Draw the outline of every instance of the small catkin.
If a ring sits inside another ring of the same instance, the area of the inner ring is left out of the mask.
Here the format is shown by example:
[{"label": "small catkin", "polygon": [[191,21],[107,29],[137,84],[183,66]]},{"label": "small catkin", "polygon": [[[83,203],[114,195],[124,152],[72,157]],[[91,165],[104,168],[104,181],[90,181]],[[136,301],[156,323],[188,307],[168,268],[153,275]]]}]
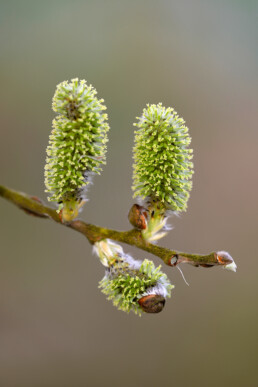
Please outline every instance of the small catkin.
[{"label": "small catkin", "polygon": [[94,250],[99,257],[102,263],[106,268],[106,273],[103,279],[100,281],[99,286],[104,294],[106,295],[108,300],[112,300],[113,304],[119,309],[126,312],[132,311],[140,316],[144,310],[139,302],[143,297],[150,296],[163,298],[164,302],[166,298],[171,296],[171,291],[174,286],[170,282],[165,273],[160,270],[160,266],[156,268],[153,262],[147,259],[143,261],[139,261],[124,253],[122,247],[109,240],[104,240],[99,242],[95,243]]},{"label": "small catkin", "polygon": [[106,295],[108,300],[112,300],[113,304],[120,310],[127,312],[133,311],[136,314],[141,315],[142,311],[138,301],[143,297],[152,294],[165,296],[163,298],[170,297],[173,286],[170,283],[166,275],[160,271],[160,266],[156,268],[155,267],[152,261],[145,259],[138,270],[134,270],[130,269],[130,265],[121,264],[120,266],[116,267],[114,273],[111,268],[106,274],[104,278],[100,281],[99,286],[104,294]]},{"label": "small catkin", "polygon": [[189,197],[192,186],[193,163],[191,162],[192,156],[192,149],[187,148],[191,141],[185,122],[172,108],[164,108],[161,103],[157,105],[148,105],[143,111],[142,116],[138,118],[138,122],[134,124],[137,128],[135,133],[133,187],[134,195],[149,205],[162,209],[179,212],[186,211]]},{"label": "small catkin", "polygon": [[57,117],[53,121],[53,127],[47,149],[47,156],[45,170],[45,180],[46,190],[49,194],[48,200],[61,203],[63,207],[68,203],[74,203],[76,205],[85,199],[85,193],[87,186],[91,183],[91,179],[94,174],[100,174],[102,164],[105,164],[105,159],[108,127],[107,116],[104,112],[106,108],[102,100],[96,97],[97,92],[91,85],[87,85],[86,81],[75,78],[69,82],[65,81],[58,85],[53,99],[53,110],[57,113]]}]

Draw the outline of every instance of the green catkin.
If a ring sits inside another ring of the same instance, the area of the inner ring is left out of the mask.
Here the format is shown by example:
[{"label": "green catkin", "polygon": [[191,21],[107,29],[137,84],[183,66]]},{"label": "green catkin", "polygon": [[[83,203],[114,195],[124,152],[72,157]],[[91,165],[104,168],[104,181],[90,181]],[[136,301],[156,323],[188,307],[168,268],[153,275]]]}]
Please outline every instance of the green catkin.
[{"label": "green catkin", "polygon": [[57,86],[55,94],[53,98],[53,110],[57,113],[57,117],[53,121],[53,127],[47,149],[47,156],[45,170],[45,178],[46,192],[50,193],[47,200],[62,203],[61,208],[70,207],[79,207],[81,202],[85,199],[85,195],[86,187],[90,184],[92,175],[96,174],[100,174],[102,164],[105,164],[105,159],[108,127],[107,116],[104,112],[106,108],[102,100],[96,97],[97,92],[92,86],[88,86],[85,80],[79,80],[76,78],[70,82],[66,81],[61,83]]},{"label": "green catkin", "polygon": [[133,185],[134,195],[144,201],[151,207],[159,210],[160,213],[164,213],[168,210],[179,212],[186,211],[189,197],[192,186],[193,163],[191,162],[192,156],[192,149],[187,148],[191,141],[185,122],[172,108],[164,108],[161,103],[157,105],[147,105],[137,123],[133,124],[137,127],[135,133]]},{"label": "green catkin", "polygon": [[142,310],[138,302],[141,297],[143,297],[149,289],[158,285],[164,287],[166,293],[166,297],[171,297],[171,289],[175,286],[171,285],[166,275],[160,270],[160,266],[156,268],[153,262],[146,259],[141,264],[140,269],[131,269],[129,264],[124,263],[116,264],[114,269],[111,267],[103,279],[100,281],[99,286],[104,294],[106,295],[108,300],[112,300],[113,304],[120,310],[127,312],[133,311],[135,314],[142,315]]},{"label": "green catkin", "polygon": [[108,300],[112,300],[113,304],[119,309],[128,312],[132,311],[140,316],[143,310],[140,306],[138,302],[141,298],[147,295],[159,295],[165,298],[170,297],[173,286],[170,282],[165,273],[160,270],[160,266],[156,268],[153,262],[147,259],[143,261],[137,261],[130,256],[125,254],[121,246],[108,239],[94,243],[94,251],[100,259],[101,263],[106,267],[106,273],[103,279],[100,281],[99,286],[104,294],[106,295]]}]

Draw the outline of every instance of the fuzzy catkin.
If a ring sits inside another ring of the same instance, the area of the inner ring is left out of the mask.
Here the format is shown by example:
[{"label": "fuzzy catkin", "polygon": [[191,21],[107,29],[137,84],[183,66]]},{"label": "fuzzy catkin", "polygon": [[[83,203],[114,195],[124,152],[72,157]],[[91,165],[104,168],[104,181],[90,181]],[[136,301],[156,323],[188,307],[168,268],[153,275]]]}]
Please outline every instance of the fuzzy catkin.
[{"label": "fuzzy catkin", "polygon": [[133,124],[137,127],[135,133],[133,185],[134,197],[137,197],[150,204],[159,205],[163,206],[165,210],[179,211],[185,211],[192,186],[191,178],[193,173],[192,152],[188,147],[191,141],[187,128],[183,119],[178,116],[174,109],[170,108],[164,108],[161,103],[157,105],[147,105],[137,123]]},{"label": "fuzzy catkin", "polygon": [[85,198],[85,193],[87,185],[91,182],[91,178],[93,174],[100,174],[102,164],[105,164],[106,145],[109,126],[107,122],[107,116],[104,112],[106,108],[102,100],[96,97],[97,92],[92,86],[87,85],[86,81],[75,78],[69,82],[65,81],[58,85],[53,99],[53,110],[57,113],[57,117],[53,121],[53,127],[47,149],[47,156],[45,170],[45,180],[46,190],[49,194],[48,200],[62,203],[72,201],[79,202]]},{"label": "fuzzy catkin", "polygon": [[105,276],[100,282],[99,286],[104,294],[106,295],[108,300],[112,300],[114,305],[120,310],[127,312],[133,311],[136,314],[141,315],[142,310],[138,302],[143,296],[151,294],[160,294],[166,298],[171,296],[171,289],[174,287],[170,283],[165,273],[160,270],[160,266],[156,268],[153,262],[146,259],[140,265],[139,269],[131,269],[129,264],[125,262],[117,263],[114,267],[110,267]]},{"label": "fuzzy catkin", "polygon": [[160,266],[156,268],[153,262],[147,259],[140,261],[136,260],[129,255],[125,254],[121,246],[108,239],[95,243],[93,249],[99,258],[101,262],[106,268],[106,272],[104,278],[100,281],[99,286],[108,299],[112,301],[117,308],[126,312],[132,311],[137,314],[140,315],[143,310],[140,306],[138,301],[144,296],[155,295],[159,295],[165,299],[171,296],[171,291],[174,287],[170,282],[166,274],[161,271]]}]

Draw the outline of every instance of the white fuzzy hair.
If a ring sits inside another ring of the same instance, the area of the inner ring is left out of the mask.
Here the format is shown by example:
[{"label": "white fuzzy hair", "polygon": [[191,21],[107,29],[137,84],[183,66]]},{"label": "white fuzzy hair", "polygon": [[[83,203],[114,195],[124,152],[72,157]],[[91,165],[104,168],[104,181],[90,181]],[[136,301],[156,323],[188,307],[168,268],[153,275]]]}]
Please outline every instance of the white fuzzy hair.
[{"label": "white fuzzy hair", "polygon": [[153,295],[153,294],[162,296],[162,297],[166,298],[168,294],[166,286],[163,284],[158,282],[155,286],[147,288],[143,294],[142,295],[142,296]]},{"label": "white fuzzy hair", "polygon": [[138,260],[136,260],[128,254],[123,254],[122,258],[124,262],[125,261],[129,265],[130,269],[135,270],[139,270],[140,267],[142,263],[142,261]]}]

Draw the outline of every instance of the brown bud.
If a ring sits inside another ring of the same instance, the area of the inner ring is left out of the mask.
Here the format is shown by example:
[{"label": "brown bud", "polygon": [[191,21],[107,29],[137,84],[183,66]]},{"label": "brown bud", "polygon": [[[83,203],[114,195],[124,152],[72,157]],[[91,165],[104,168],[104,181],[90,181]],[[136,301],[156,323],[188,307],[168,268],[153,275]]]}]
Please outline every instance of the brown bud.
[{"label": "brown bud", "polygon": [[147,225],[147,212],[145,208],[144,207],[137,204],[134,204],[130,210],[128,216],[128,218],[130,222],[135,228],[142,229],[146,229]]},{"label": "brown bud", "polygon": [[178,255],[172,255],[168,262],[168,265],[171,266],[176,266],[178,261]]},{"label": "brown bud", "polygon": [[142,298],[138,300],[138,302],[144,312],[149,313],[158,313],[162,311],[164,307],[165,303],[165,298],[160,295],[153,294],[151,295],[143,296]]},{"label": "brown bud", "polygon": [[233,262],[235,261],[233,259],[228,252],[224,251],[220,251],[216,253],[217,260],[220,265],[227,265],[232,263]]}]

